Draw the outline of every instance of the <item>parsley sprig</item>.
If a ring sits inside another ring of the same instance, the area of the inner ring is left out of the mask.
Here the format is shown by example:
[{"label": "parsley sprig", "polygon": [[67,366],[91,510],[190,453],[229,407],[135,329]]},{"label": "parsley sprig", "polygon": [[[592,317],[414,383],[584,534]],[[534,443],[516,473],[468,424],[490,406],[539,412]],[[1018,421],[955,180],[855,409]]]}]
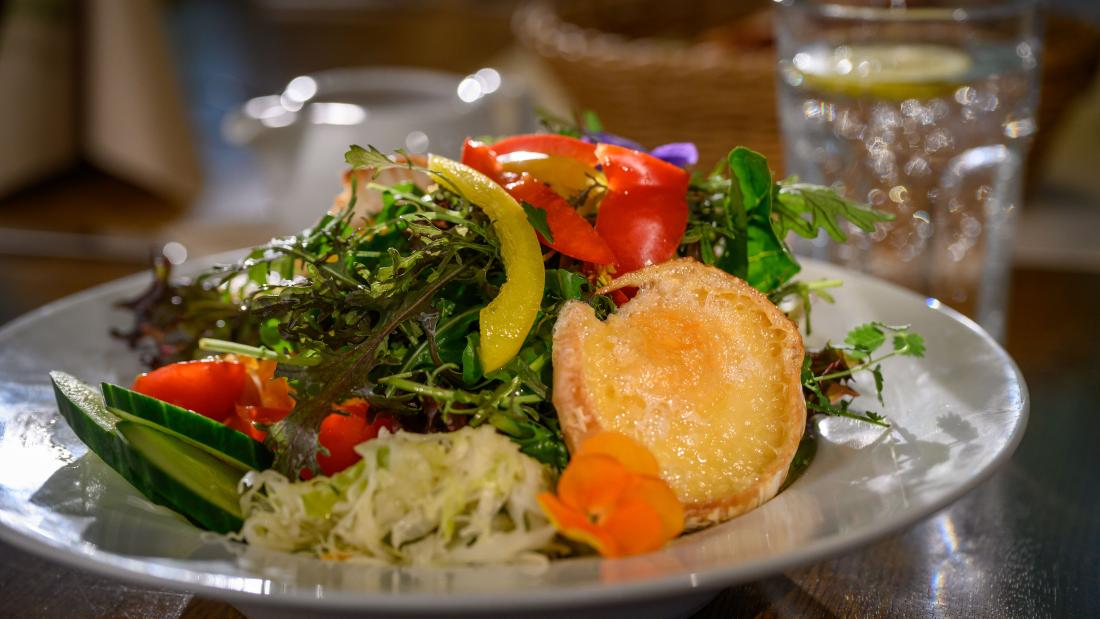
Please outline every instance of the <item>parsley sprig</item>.
[{"label": "parsley sprig", "polygon": [[[890,426],[884,416],[874,411],[856,412],[851,410],[852,398],[860,394],[848,385],[854,375],[869,371],[874,381],[876,396],[880,404],[884,404],[883,393],[884,380],[881,363],[889,358],[899,356],[922,357],[926,351],[923,338],[906,326],[892,326],[879,322],[869,322],[855,327],[848,332],[843,345],[827,345],[822,349],[807,355],[802,368],[802,381],[808,409],[814,412],[851,418],[885,427]],[[889,339],[892,350],[876,355]]]}]

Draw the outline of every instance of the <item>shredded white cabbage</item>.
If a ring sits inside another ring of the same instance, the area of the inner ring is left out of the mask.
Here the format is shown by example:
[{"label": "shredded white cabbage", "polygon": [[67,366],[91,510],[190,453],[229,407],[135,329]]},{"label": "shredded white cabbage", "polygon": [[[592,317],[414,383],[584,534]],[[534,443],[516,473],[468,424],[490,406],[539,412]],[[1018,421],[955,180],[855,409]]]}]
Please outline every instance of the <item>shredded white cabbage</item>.
[{"label": "shredded white cabbage", "polygon": [[241,482],[241,506],[246,519],[238,537],[257,546],[293,552],[310,552],[325,558],[414,565],[469,564],[547,561],[538,551],[547,547],[555,532],[537,504],[536,495],[552,486],[547,468],[519,451],[516,444],[487,425],[448,433],[424,434],[386,432],[356,448],[364,460],[332,477],[322,477],[295,483],[275,471],[250,472]]}]

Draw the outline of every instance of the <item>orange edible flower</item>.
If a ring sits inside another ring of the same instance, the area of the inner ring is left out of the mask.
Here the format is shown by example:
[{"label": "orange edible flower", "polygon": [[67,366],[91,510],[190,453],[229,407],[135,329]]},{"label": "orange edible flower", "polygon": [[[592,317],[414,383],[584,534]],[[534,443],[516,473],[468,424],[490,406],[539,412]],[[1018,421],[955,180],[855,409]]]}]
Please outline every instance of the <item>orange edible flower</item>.
[{"label": "orange edible flower", "polygon": [[613,432],[600,432],[586,439],[574,455],[559,480],[556,495],[548,492],[539,495],[538,500],[543,510],[557,529],[566,537],[590,545],[605,557],[619,557],[656,550],[681,533],[684,525],[684,509],[667,483],[659,477],[659,466],[652,454],[643,446],[625,435]]},{"label": "orange edible flower", "polygon": [[288,411],[294,408],[294,399],[290,394],[290,383],[283,377],[275,378],[275,371],[279,363],[270,359],[259,359],[242,355],[235,355],[233,360],[244,366],[250,380],[247,381],[239,404],[246,406],[257,406],[274,410]]},{"label": "orange edible flower", "polygon": [[292,390],[286,377],[275,377],[277,362],[273,360],[262,360],[254,357],[242,355],[223,355],[224,360],[237,362],[245,367],[247,375],[243,391],[235,407],[235,414],[225,421],[226,425],[244,433],[259,441],[263,441],[267,433],[256,426],[269,425],[281,420],[293,409],[296,403],[291,394]]}]

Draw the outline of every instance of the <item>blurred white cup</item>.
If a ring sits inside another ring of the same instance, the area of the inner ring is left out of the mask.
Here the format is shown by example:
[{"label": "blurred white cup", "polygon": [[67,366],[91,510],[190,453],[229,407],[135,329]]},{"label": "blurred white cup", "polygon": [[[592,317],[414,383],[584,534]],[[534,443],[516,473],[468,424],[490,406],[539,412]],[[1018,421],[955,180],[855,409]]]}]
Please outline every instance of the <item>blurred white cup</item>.
[{"label": "blurred white cup", "polygon": [[333,197],[341,190],[340,177],[346,166],[342,157],[350,144],[373,145],[386,153],[399,149],[416,154],[430,152],[458,158],[465,137],[513,133],[533,130],[534,121],[524,92],[504,80],[498,71],[487,67],[467,76],[420,69],[396,67],[334,69],[292,79],[281,94],[253,98],[226,116],[222,133],[229,142],[248,147],[257,157],[271,195],[272,221],[282,232],[295,232],[311,224],[330,207]]}]

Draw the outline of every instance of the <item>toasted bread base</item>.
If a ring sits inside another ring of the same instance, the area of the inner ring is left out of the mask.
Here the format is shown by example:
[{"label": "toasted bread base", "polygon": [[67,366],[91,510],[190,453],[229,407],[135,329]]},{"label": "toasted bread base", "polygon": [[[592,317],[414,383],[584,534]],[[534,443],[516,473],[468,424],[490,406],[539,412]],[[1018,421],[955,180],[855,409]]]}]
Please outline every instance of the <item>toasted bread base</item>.
[{"label": "toasted bread base", "polygon": [[653,266],[622,276],[601,293],[628,287],[638,287],[638,294],[605,322],[599,321],[589,305],[573,301],[564,307],[555,326],[553,348],[554,383],[553,398],[569,450],[573,451],[588,435],[603,430],[621,431],[648,446],[660,462],[663,476],[684,503],[688,530],[721,522],[752,509],[774,496],[783,482],[805,428],[806,410],[801,388],[801,370],[804,348],[796,326],[761,293],[721,270],[684,259]]}]

